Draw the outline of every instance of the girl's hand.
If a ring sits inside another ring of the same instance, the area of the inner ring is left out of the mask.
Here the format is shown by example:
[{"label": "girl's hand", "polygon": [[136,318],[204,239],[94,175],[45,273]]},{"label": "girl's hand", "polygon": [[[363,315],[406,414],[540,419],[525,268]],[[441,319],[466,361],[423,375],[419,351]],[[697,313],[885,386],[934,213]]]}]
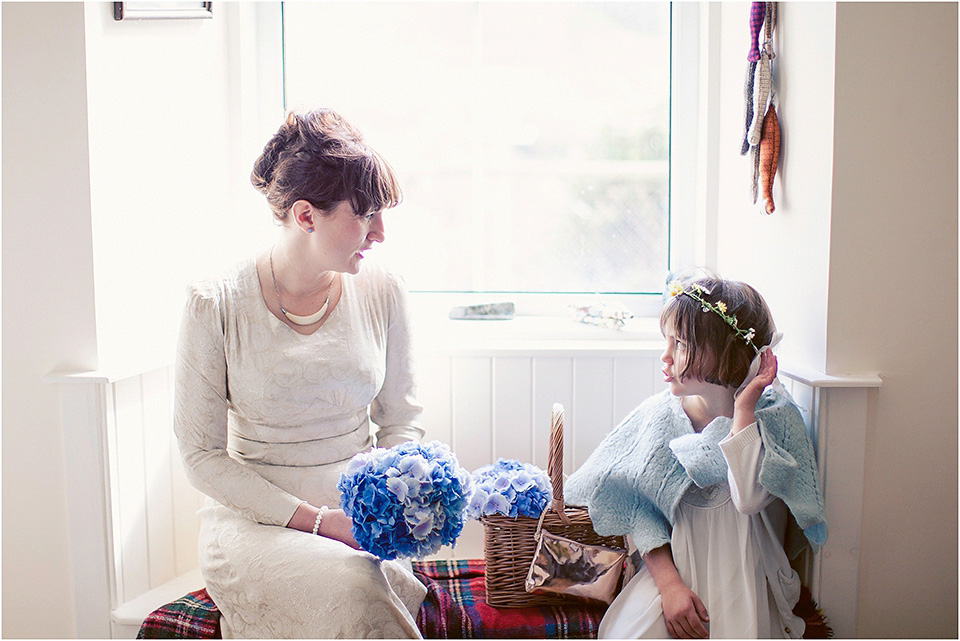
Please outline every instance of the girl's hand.
[{"label": "girl's hand", "polygon": [[768,349],[761,353],[759,370],[754,378],[743,390],[738,396],[735,402],[735,409],[739,406],[748,407],[751,409],[755,408],[756,404],[765,388],[773,382],[776,377],[778,369],[776,356]]},{"label": "girl's hand", "polygon": [[668,632],[674,638],[708,638],[708,632],[704,624],[710,621],[705,607],[699,597],[682,582],[676,582],[661,592],[661,602],[664,618]]},{"label": "girl's hand", "polygon": [[758,373],[737,396],[734,403],[734,418],[731,431],[735,434],[756,421],[754,412],[758,401],[765,388],[774,382],[778,371],[777,359],[770,349],[768,349],[761,353]]}]

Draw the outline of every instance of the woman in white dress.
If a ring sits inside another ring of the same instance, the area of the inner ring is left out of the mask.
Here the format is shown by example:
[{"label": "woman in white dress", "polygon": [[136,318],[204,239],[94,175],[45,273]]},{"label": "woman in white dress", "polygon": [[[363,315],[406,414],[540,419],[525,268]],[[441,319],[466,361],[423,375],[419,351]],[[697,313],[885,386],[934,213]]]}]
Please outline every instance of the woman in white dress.
[{"label": "woman in white dress", "polygon": [[763,298],[749,285],[710,277],[671,285],[672,298],[661,313],[661,328],[667,343],[662,359],[664,379],[670,388],[644,402],[616,427],[565,485],[568,501],[587,505],[596,530],[602,534],[627,534],[643,562],[607,611],[598,630],[600,638],[800,638],[805,624],[792,611],[800,596],[800,580],[788,561],[808,543],[823,545],[827,534],[812,446],[797,407],[776,379],[777,361],[769,347],[780,340]]},{"label": "woman in white dress", "polygon": [[339,115],[326,109],[304,114],[290,114],[256,161],[250,180],[264,194],[281,228],[277,242],[221,277],[192,283],[184,309],[176,365],[175,431],[189,480],[210,498],[200,513],[199,561],[208,591],[221,612],[224,637],[419,638],[415,617],[426,591],[402,561],[383,562],[359,549],[340,505],[336,482],[351,457],[373,446],[386,447],[422,437],[411,356],[406,290],[395,277],[364,259],[364,253],[384,238],[383,211],[398,204],[402,195],[393,171]]}]

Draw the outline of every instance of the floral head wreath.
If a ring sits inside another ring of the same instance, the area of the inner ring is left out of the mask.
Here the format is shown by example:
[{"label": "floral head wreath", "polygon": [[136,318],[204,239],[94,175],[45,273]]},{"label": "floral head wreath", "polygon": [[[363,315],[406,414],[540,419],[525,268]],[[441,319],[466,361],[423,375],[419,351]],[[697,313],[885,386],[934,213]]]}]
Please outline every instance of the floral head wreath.
[{"label": "floral head wreath", "polygon": [[685,289],[682,283],[673,280],[668,287],[668,292],[671,297],[685,294],[701,304],[702,311],[706,312],[711,311],[720,316],[735,332],[741,338],[752,347],[756,354],[761,353],[753,341],[756,333],[754,328],[743,329],[738,326],[738,321],[735,315],[728,315],[726,305],[722,300],[712,304],[703,297],[703,293],[710,293],[697,283],[692,283],[689,289]]}]

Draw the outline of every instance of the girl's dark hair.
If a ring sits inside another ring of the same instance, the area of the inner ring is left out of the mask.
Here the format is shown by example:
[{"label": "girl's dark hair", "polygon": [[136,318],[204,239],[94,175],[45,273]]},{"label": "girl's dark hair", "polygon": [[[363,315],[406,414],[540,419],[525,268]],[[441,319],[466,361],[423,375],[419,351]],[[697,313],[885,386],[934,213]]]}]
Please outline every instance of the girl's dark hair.
[{"label": "girl's dark hair", "polygon": [[362,135],[333,110],[321,109],[303,114],[291,112],[274,136],[268,141],[253,167],[251,181],[255,188],[264,194],[277,220],[284,221],[291,206],[298,200],[304,200],[326,213],[344,201],[349,201],[359,216],[396,206],[403,198],[396,175],[384,159],[363,142]]},{"label": "girl's dark hair", "polygon": [[[670,326],[678,338],[686,343],[686,360],[683,371],[676,375],[680,378],[689,376],[712,384],[737,387],[743,382],[756,352],[719,314],[703,308],[700,302],[685,294],[677,294],[661,310],[660,321],[661,329]],[[727,316],[736,316],[738,327],[745,329],[753,328],[756,332],[752,342],[758,349],[770,343],[775,327],[768,306],[762,297],[753,287],[741,282],[724,280],[714,275],[703,278],[681,282],[684,291],[689,291],[694,282],[703,288],[702,297],[713,305],[721,301],[727,306]]]}]

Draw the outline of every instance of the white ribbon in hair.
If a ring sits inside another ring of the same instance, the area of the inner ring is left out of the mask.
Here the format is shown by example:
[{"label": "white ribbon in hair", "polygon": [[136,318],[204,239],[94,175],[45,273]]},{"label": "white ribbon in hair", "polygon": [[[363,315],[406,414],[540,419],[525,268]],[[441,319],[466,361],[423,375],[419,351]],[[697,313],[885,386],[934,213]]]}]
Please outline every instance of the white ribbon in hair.
[{"label": "white ribbon in hair", "polygon": [[746,377],[734,394],[735,399],[755,377],[758,373],[763,352],[769,349],[773,349],[783,338],[783,334],[774,330],[770,343],[762,347],[755,356],[750,365]]}]

